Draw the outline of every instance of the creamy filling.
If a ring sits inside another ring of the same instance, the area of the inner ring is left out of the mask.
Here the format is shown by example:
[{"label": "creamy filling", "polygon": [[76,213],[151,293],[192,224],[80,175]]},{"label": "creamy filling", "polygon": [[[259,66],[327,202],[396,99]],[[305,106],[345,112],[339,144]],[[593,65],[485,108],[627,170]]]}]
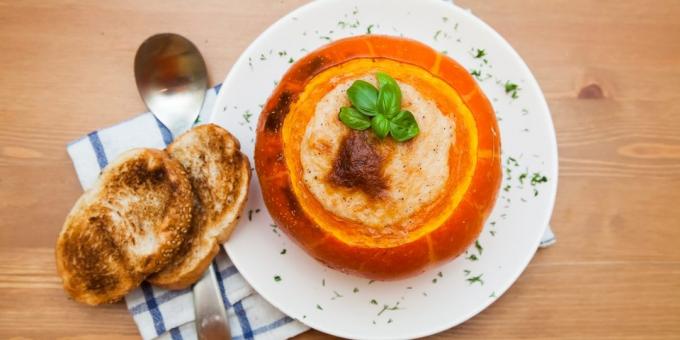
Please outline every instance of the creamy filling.
[{"label": "creamy filling", "polygon": [[[389,138],[378,140],[369,129],[365,132],[353,132],[338,119],[338,112],[341,107],[350,105],[346,91],[355,79],[362,79],[377,85],[373,74],[339,83],[320,100],[315,109],[313,117],[307,125],[300,149],[304,184],[326,210],[339,217],[362,224],[378,233],[384,226],[410,225],[409,217],[441,195],[449,175],[449,151],[455,140],[455,124],[453,119],[441,112],[434,102],[425,98],[410,85],[399,82],[402,93],[402,108],[413,113],[420,128],[420,134],[408,142],[399,143]],[[380,158],[377,163],[368,157]],[[353,165],[346,162],[358,162]],[[370,168],[364,165],[369,162]]]}]

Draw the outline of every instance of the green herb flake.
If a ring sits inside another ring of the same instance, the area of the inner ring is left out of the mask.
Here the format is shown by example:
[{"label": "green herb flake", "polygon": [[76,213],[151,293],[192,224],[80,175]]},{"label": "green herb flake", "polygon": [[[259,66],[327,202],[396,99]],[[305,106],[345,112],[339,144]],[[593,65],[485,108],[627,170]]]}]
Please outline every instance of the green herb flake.
[{"label": "green herb flake", "polygon": [[273,277],[275,282],[280,282],[282,280],[281,276],[277,275],[276,275]]},{"label": "green herb flake", "polygon": [[506,161],[506,164],[509,165],[514,165],[516,167],[520,166],[519,165],[518,161],[514,158],[512,157],[508,157]]},{"label": "green herb flake", "polygon": [[502,189],[506,192],[509,192],[510,188],[511,190],[511,185],[509,184],[507,185]]},{"label": "green herb flake", "polygon": [[436,31],[436,32],[433,37],[434,40],[437,41],[439,37],[442,33],[442,32],[443,31],[440,30]]},{"label": "green herb flake", "polygon": [[534,186],[538,184],[545,183],[548,181],[547,177],[538,173],[534,173],[531,179],[531,185]]},{"label": "green herb flake", "polygon": [[326,284],[325,279],[326,278],[322,279],[322,286],[326,287],[325,286],[325,282]]},{"label": "green herb flake", "polygon": [[486,56],[486,53],[484,49],[476,49],[476,54],[475,52],[474,58],[478,59],[483,57]]},{"label": "green herb flake", "polygon": [[475,247],[479,253],[479,255],[482,255],[483,249],[483,248],[480,243],[479,240],[476,240],[475,243]]},{"label": "green herb flake", "polygon": [[442,17],[442,21],[445,22],[446,22],[450,19],[447,17]]},{"label": "green herb flake", "polygon": [[490,236],[495,236],[496,235],[496,231],[495,230],[491,230],[488,232],[492,235]]},{"label": "green herb flake", "polygon": [[319,38],[323,40],[331,41],[331,38],[328,36],[320,36]]},{"label": "green herb flake", "polygon": [[246,110],[243,114],[242,116],[246,123],[250,123],[250,118],[254,115],[248,110]]},{"label": "green herb flake", "polygon": [[442,272],[438,272],[437,275],[438,277],[442,278],[443,277],[443,273]]},{"label": "green herb flake", "polygon": [[318,304],[317,303],[316,308],[319,310],[323,310],[323,308]]},{"label": "green herb flake", "polygon": [[288,63],[291,64],[295,61],[294,60],[291,56],[288,60]]},{"label": "green herb flake", "polygon": [[369,285],[375,282],[375,280],[370,280],[368,283]]},{"label": "green herb flake", "polygon": [[259,61],[265,61],[267,59],[265,55],[263,54],[261,54],[259,59],[261,60]]},{"label": "green herb flake", "polygon": [[283,248],[285,249],[282,249],[280,253],[281,255],[285,255],[287,253],[287,249]]},{"label": "green herb flake", "polygon": [[432,281],[433,284],[436,284],[437,282],[437,278],[433,278]]},{"label": "green herb flake", "polygon": [[390,318],[391,319],[388,319],[387,323],[389,324],[393,322],[394,321]]},{"label": "green herb flake", "polygon": [[359,291],[359,290],[356,286],[353,290],[353,293],[358,293]]},{"label": "green herb flake", "polygon": [[406,289],[409,290],[413,289],[413,287],[411,286],[407,286]]},{"label": "green herb flake", "polygon": [[477,261],[478,259],[478,258],[475,254],[471,254],[465,258],[468,260],[473,261]]},{"label": "green herb flake", "polygon": [[464,275],[467,276],[471,273],[471,271],[467,269],[464,270]]},{"label": "green herb flake", "polygon": [[281,58],[282,57],[287,55],[287,52],[285,51],[279,51],[278,54]]},{"label": "green herb flake", "polygon": [[374,25],[372,24],[368,26],[366,30],[366,34],[372,34],[372,29],[373,31]]},{"label": "green herb flake", "polygon": [[527,178],[528,174],[528,172],[524,172],[526,173],[519,174],[521,175],[518,177],[520,184],[524,184],[524,180]]},{"label": "green herb flake", "polygon": [[469,283],[471,285],[475,283],[478,283],[483,286],[484,282],[482,279],[483,274],[481,274],[479,275],[468,278],[467,279],[467,280]]},{"label": "green herb flake", "polygon": [[340,298],[341,298],[344,296],[342,295],[336,291],[335,290],[333,291],[334,295],[333,299]]},{"label": "green herb flake", "polygon": [[495,298],[497,297],[495,291],[494,291],[488,296],[491,298]]},{"label": "green herb flake", "polygon": [[505,93],[511,95],[511,98],[516,99],[518,98],[518,91],[521,90],[517,84],[507,81],[504,85]]},{"label": "green herb flake", "polygon": [[383,308],[377,313],[377,317],[378,316],[382,315],[385,311],[394,311],[399,309],[399,302],[397,302],[394,306],[384,305],[383,304]]},{"label": "green herb flake", "polygon": [[253,211],[251,208],[248,212],[248,220],[251,221],[252,221],[252,217]]},{"label": "green herb flake", "polygon": [[376,305],[379,303],[374,299],[371,299],[370,302],[371,304]]}]

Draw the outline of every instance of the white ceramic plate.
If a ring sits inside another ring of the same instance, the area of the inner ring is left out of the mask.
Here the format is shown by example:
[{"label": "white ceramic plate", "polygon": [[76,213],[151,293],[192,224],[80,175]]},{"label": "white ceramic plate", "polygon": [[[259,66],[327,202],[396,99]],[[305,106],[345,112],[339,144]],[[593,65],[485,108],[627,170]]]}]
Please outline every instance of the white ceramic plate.
[{"label": "white ceramic plate", "polygon": [[[240,57],[226,78],[217,99],[212,119],[239,137],[244,152],[252,158],[255,138],[255,129],[261,108],[278,81],[294,60],[334,39],[367,33],[395,35],[416,39],[446,53],[478,76],[478,81],[497,113],[501,130],[505,176],[497,203],[478,241],[479,247],[472,246],[466,254],[449,263],[409,279],[392,282],[373,282],[329,269],[314,260],[275,227],[264,205],[257,180],[253,180],[245,217],[225,247],[232,260],[249,283],[266,299],[285,313],[320,331],[343,337],[368,339],[415,338],[439,332],[463,322],[486,308],[510,287],[527,265],[535,252],[551,214],[557,186],[557,152],[555,135],[548,108],[539,86],[521,58],[499,34],[469,12],[439,0],[358,1],[330,0],[315,1],[288,14],[262,33]],[[517,84],[519,88],[513,98],[514,91],[506,92],[506,82]]]}]

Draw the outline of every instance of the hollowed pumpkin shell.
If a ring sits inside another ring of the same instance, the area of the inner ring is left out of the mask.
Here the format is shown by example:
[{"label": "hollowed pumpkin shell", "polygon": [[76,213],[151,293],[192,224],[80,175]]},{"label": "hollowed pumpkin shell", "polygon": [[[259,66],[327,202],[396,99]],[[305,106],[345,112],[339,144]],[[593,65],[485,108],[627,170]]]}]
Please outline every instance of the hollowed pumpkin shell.
[{"label": "hollowed pumpkin shell", "polygon": [[[501,182],[500,135],[492,107],[468,72],[453,60],[416,41],[388,36],[366,35],[339,40],[313,52],[296,62],[284,76],[264,107],[259,120],[255,153],[255,164],[266,205],[276,224],[313,257],[332,268],[374,279],[393,279],[416,274],[432,265],[450,260],[463,252],[477,237],[494,203]],[[402,107],[413,112],[422,132],[408,142],[398,143],[389,138],[381,140],[369,131],[358,132],[345,126],[337,118],[339,107],[349,105],[345,91],[354,80],[361,79],[375,82],[374,77],[379,70],[397,79],[403,93]]]}]

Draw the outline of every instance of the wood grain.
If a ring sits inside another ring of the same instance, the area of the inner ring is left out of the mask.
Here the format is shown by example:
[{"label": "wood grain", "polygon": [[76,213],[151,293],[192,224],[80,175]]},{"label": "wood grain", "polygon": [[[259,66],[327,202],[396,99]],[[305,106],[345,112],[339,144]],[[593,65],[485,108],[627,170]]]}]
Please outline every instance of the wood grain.
[{"label": "wood grain", "polygon": [[[646,1],[621,0],[617,1],[559,0],[548,1],[456,0],[498,30],[517,49],[532,70],[546,94],[557,131],[560,156],[559,192],[552,223],[560,241],[553,247],[539,252],[517,283],[491,307],[469,321],[432,338],[451,339],[557,338],[562,339],[680,339],[680,208],[680,64],[680,2],[672,0]],[[69,301],[62,290],[54,268],[53,247],[65,215],[81,192],[64,145],[94,129],[120,121],[144,109],[133,84],[132,63],[136,47],[149,34],[166,31],[180,32],[195,42],[204,54],[213,80],[220,81],[247,44],[276,19],[305,1],[301,0],[205,1],[194,3],[178,1],[10,1],[0,0],[0,219],[0,338],[64,338],[83,339],[138,338],[138,333],[123,304],[92,308]],[[300,339],[329,338],[317,331],[301,334]]]}]

